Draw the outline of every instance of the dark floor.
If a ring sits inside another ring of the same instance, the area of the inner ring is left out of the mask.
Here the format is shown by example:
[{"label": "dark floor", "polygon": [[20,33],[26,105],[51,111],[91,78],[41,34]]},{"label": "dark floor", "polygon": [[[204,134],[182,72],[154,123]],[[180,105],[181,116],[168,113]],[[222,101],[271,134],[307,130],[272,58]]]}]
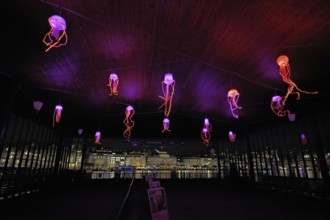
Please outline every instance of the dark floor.
[{"label": "dark floor", "polygon": [[261,220],[308,219],[330,219],[330,201],[314,199],[292,194],[269,191],[264,191],[256,190],[236,184],[231,184],[214,181],[210,182],[206,180],[192,181],[188,181],[184,180],[179,182],[161,181],[166,190],[170,217],[172,220],[177,219],[195,219],[212,220],[218,219],[227,220],[242,219]]},{"label": "dark floor", "polygon": [[111,180],[99,181],[97,180],[90,182],[81,183],[77,186],[71,185],[61,186],[59,190],[52,189],[42,190],[38,193],[24,198],[18,198],[10,199],[5,202],[0,203],[0,220],[4,220],[8,219],[13,220],[19,219],[26,220],[73,220],[77,219],[82,220],[103,220],[116,219],[118,212],[129,187],[131,180],[128,179],[124,180]]},{"label": "dark floor", "polygon": [[[230,184],[214,180],[160,180],[161,186],[165,188],[168,206],[169,215],[171,220],[188,219],[201,219],[205,220],[210,219],[243,219],[264,220],[281,219],[308,219],[312,220],[323,219],[330,219],[330,201],[310,198],[292,194],[257,190],[238,184]],[[106,220],[117,219],[120,208],[129,187],[131,180],[128,179],[124,180],[95,180],[91,182],[86,182],[75,186],[71,185],[63,187],[59,190],[51,189],[37,193],[28,197],[16,198],[0,202],[0,219],[4,220],[8,219],[13,220],[17,219],[32,220],[46,220],[50,219],[63,220],[71,219],[88,220]],[[146,220],[150,219],[146,188],[147,186],[143,180],[136,180],[131,189],[131,193],[123,212],[122,219],[139,220]]]}]

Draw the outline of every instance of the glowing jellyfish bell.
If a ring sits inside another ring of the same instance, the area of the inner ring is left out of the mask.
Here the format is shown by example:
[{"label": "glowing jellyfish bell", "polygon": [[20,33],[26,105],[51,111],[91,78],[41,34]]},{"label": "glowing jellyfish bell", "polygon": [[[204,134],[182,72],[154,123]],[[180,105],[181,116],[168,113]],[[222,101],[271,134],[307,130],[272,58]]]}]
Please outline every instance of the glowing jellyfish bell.
[{"label": "glowing jellyfish bell", "polygon": [[204,120],[204,126],[209,126],[210,125],[209,120],[210,119],[206,118]]},{"label": "glowing jellyfish bell", "polygon": [[272,97],[271,104],[270,103],[271,109],[277,116],[282,117],[286,115],[286,114],[290,114],[290,111],[288,110],[283,110],[284,106],[283,100],[281,96],[276,95]]},{"label": "glowing jellyfish bell", "polygon": [[128,116],[132,115],[133,116],[132,114],[134,114],[134,108],[131,106],[127,106],[125,111],[125,115]]},{"label": "glowing jellyfish bell", "polygon": [[163,121],[163,128],[162,133],[166,131],[171,132],[170,128],[169,130],[170,126],[170,120],[168,118],[164,118]]},{"label": "glowing jellyfish bell", "polygon": [[131,132],[133,128],[135,123],[132,119],[132,118],[135,113],[134,108],[131,106],[127,106],[125,112],[125,118],[123,122],[126,127],[125,131],[123,133],[124,138],[128,141],[130,141]]},{"label": "glowing jellyfish bell", "polygon": [[162,83],[162,88],[163,96],[158,96],[165,101],[163,103],[159,108],[159,109],[164,107],[164,115],[168,118],[172,107],[172,99],[174,94],[175,86],[175,81],[172,74],[170,73],[166,73],[164,76],[164,80]]},{"label": "glowing jellyfish bell", "polygon": [[283,106],[281,96],[276,96],[278,95],[272,97],[272,102],[276,104],[276,106],[278,106],[280,108],[284,107]]},{"label": "glowing jellyfish bell", "polygon": [[98,130],[95,134],[95,144],[101,144],[100,141],[101,136],[101,132],[99,131]]},{"label": "glowing jellyfish bell", "polygon": [[289,59],[286,55],[282,55],[278,57],[276,62],[277,62],[278,65],[280,69],[280,74],[283,76],[287,75],[289,72],[290,74]]},{"label": "glowing jellyfish bell", "polygon": [[55,120],[58,124],[60,121],[61,117],[61,113],[63,109],[64,108],[60,105],[56,105],[53,116],[53,126],[55,126]]},{"label": "glowing jellyfish bell", "polygon": [[117,75],[118,74],[112,73],[111,73],[109,77],[109,82],[108,86],[110,87],[110,95],[109,93],[110,97],[112,95],[118,95],[118,89],[119,79]]},{"label": "glowing jellyfish bell", "polygon": [[231,131],[229,131],[228,135],[230,142],[235,142],[236,134],[235,134]]},{"label": "glowing jellyfish bell", "polygon": [[164,76],[164,83],[168,85],[170,85],[174,83],[173,75],[170,73],[166,73]]},{"label": "glowing jellyfish bell", "polygon": [[48,52],[51,48],[56,47],[56,48],[67,44],[68,38],[67,40],[66,27],[66,23],[65,19],[60,16],[56,15],[52,15],[54,16],[49,17],[48,21],[51,28],[49,32],[44,36],[43,40],[44,44],[48,47],[45,51],[46,52]]},{"label": "glowing jellyfish bell", "polygon": [[238,106],[238,102],[240,94],[239,93],[236,89],[230,89],[228,92],[227,96],[227,100],[230,106],[230,109],[234,118],[238,118],[238,115],[233,112],[237,109],[241,109],[243,107]]}]

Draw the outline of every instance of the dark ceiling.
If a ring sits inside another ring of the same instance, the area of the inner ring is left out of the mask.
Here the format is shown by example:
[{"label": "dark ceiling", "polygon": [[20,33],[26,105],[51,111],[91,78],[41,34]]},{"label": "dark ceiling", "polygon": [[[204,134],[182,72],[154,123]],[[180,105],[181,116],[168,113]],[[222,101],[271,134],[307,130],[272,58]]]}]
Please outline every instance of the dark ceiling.
[{"label": "dark ceiling", "polygon": [[[44,102],[44,106],[40,112],[51,123],[54,106],[60,102],[64,108],[59,126],[69,129],[81,127],[90,132],[100,129],[106,137],[120,136],[124,128],[122,123],[126,106],[131,104],[135,109],[135,127],[132,134],[132,138],[139,136],[199,136],[205,116],[209,118],[215,133],[243,124],[249,125],[264,121],[270,123],[276,120],[288,120],[287,116],[279,119],[270,109],[271,97],[276,94],[285,95],[288,84],[282,81],[276,62],[277,57],[283,54],[289,56],[292,73],[291,78],[301,89],[320,92],[316,95],[301,94],[300,101],[290,96],[286,107],[296,114],[298,119],[302,115],[325,108],[322,104],[329,98],[330,18],[330,1],[297,1],[293,0],[275,1],[179,0],[107,0],[89,1],[77,0],[73,1],[55,0],[47,2],[35,0],[23,1],[12,0],[6,2],[2,10],[1,58],[0,63],[1,79],[8,79],[20,85],[20,90],[28,100],[40,100]],[[41,40],[50,29],[48,17],[58,14],[66,20],[68,41],[67,45],[45,52],[46,47]],[[170,117],[172,134],[161,134],[164,111],[159,108],[163,101],[157,96],[162,95],[162,81],[166,72],[172,73],[176,82],[172,111]],[[244,108],[236,111],[238,119],[233,118],[227,100],[227,91],[235,87],[240,93],[239,105]],[[109,96],[108,78],[110,73],[115,73],[119,76],[118,96]]]}]

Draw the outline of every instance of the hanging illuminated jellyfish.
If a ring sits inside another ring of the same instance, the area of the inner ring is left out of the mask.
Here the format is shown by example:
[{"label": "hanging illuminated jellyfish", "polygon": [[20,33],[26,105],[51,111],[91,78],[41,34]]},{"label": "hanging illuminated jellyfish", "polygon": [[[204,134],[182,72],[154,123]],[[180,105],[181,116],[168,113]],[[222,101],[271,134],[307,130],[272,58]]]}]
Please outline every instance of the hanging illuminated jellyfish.
[{"label": "hanging illuminated jellyfish", "polygon": [[271,102],[270,107],[271,105],[271,110],[277,115],[280,117],[282,117],[286,115],[286,114],[290,114],[290,111],[288,110],[283,110],[284,106],[282,97],[277,95],[275,96],[273,96]]},{"label": "hanging illuminated jellyfish", "polygon": [[238,106],[238,104],[237,103],[240,95],[236,89],[230,89],[228,92],[227,96],[227,100],[230,106],[230,109],[234,118],[238,118],[238,115],[233,112],[237,109],[241,109],[243,107]]},{"label": "hanging illuminated jellyfish", "polygon": [[212,129],[212,125],[210,123],[208,118],[205,118],[204,121],[204,125],[201,133],[201,137],[203,141],[204,144],[208,144],[210,140],[211,136]]},{"label": "hanging illuminated jellyfish", "polygon": [[[287,98],[288,98],[290,94],[296,94],[297,96],[297,100],[301,99],[300,98],[300,92],[308,94],[316,94],[319,92],[310,92],[299,89],[296,84],[290,79],[291,71],[289,63],[289,59],[286,55],[282,55],[277,58],[277,63],[279,67],[279,72],[282,77],[283,81],[288,84],[289,84],[286,95],[283,97],[281,97],[282,101],[281,102],[282,106],[285,106]],[[282,117],[285,115],[282,111],[278,114],[274,111],[277,116]],[[298,91],[294,91],[295,88]]]},{"label": "hanging illuminated jellyfish", "polygon": [[125,112],[125,117],[124,121],[123,121],[126,127],[126,129],[123,133],[124,138],[128,141],[130,141],[131,132],[133,128],[135,123],[132,119],[132,118],[135,113],[135,112],[132,106],[127,106]]},{"label": "hanging illuminated jellyfish", "polygon": [[58,124],[60,121],[61,117],[61,113],[63,109],[64,108],[60,105],[56,105],[53,116],[53,128],[55,125],[55,120]]},{"label": "hanging illuminated jellyfish", "polygon": [[204,128],[203,128],[201,132],[201,137],[203,141],[203,144],[208,144],[210,140],[211,136],[211,135],[208,129]]},{"label": "hanging illuminated jellyfish", "polygon": [[43,40],[44,44],[48,47],[45,51],[46,52],[48,52],[51,48],[56,47],[56,48],[61,46],[66,45],[68,40],[66,32],[66,23],[65,19],[60,16],[56,15],[52,15],[54,16],[49,17],[48,21],[51,28],[49,32],[44,36]]},{"label": "hanging illuminated jellyfish", "polygon": [[230,142],[235,142],[236,134],[235,134],[231,131],[229,131],[229,134],[228,134]]},{"label": "hanging illuminated jellyfish", "polygon": [[171,132],[170,128],[169,130],[170,124],[170,122],[168,118],[164,118],[163,121],[163,128],[162,133],[166,131]]},{"label": "hanging illuminated jellyfish", "polygon": [[111,73],[109,77],[109,82],[108,86],[110,87],[110,95],[109,93],[110,97],[112,95],[118,95],[118,91],[117,89],[119,81],[119,79],[117,75],[118,74],[112,73]]},{"label": "hanging illuminated jellyfish", "polygon": [[164,100],[164,102],[159,108],[159,109],[163,107],[165,108],[164,110],[164,114],[167,118],[169,115],[171,110],[172,104],[172,99],[174,94],[175,86],[175,80],[173,79],[173,75],[170,73],[166,73],[164,77],[164,81],[162,83],[162,88],[163,96],[159,96],[160,98]]},{"label": "hanging illuminated jellyfish", "polygon": [[301,136],[301,144],[306,145],[307,144],[307,140],[305,135],[302,133]]},{"label": "hanging illuminated jellyfish", "polygon": [[97,144],[101,144],[100,141],[101,136],[101,132],[99,131],[98,130],[95,134],[95,142],[93,143]]}]

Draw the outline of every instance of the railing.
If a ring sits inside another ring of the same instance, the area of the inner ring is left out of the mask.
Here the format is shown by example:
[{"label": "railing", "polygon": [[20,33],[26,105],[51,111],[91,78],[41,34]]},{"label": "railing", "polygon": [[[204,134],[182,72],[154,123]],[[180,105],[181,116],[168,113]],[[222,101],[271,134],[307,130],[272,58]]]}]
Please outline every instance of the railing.
[{"label": "railing", "polygon": [[285,192],[289,192],[301,194],[314,197],[322,197],[326,196],[328,197],[330,195],[325,195],[325,190],[323,181],[318,179],[305,178],[287,177],[278,177],[264,176],[260,182],[259,183],[259,187],[268,189],[277,190]]},{"label": "railing", "polygon": [[122,215],[124,208],[126,205],[126,203],[130,195],[131,189],[133,185],[135,178],[133,177],[130,184],[129,188],[125,197],[120,208],[117,216],[117,220],[118,220],[122,219]]}]

